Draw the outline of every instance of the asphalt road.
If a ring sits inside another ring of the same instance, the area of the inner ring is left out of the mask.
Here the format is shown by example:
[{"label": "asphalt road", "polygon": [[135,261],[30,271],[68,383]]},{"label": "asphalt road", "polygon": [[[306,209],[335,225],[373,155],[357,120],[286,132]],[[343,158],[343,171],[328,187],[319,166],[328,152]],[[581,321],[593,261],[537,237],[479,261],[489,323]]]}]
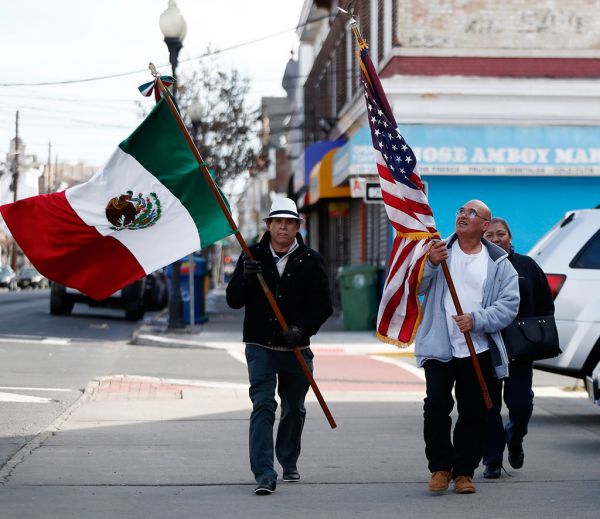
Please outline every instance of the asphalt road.
[{"label": "asphalt road", "polygon": [[[240,382],[246,379],[246,368],[222,351],[212,350],[204,352],[202,362],[198,362],[198,352],[191,349],[142,347],[128,344],[135,329],[142,324],[126,321],[122,311],[76,304],[72,316],[52,316],[49,312],[49,290],[9,292],[3,289],[0,293],[0,408],[0,466],[27,442],[51,424],[74,402],[79,398],[89,382],[96,377],[124,374],[185,379],[212,378]],[[147,313],[146,322],[157,318],[155,313]]]}]

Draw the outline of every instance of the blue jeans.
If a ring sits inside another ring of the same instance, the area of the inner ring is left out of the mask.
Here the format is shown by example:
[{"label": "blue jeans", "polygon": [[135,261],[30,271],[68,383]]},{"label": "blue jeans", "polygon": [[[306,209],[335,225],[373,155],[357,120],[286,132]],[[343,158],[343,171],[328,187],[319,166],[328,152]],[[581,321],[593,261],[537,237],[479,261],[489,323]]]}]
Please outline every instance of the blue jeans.
[{"label": "blue jeans", "polygon": [[[488,414],[486,428],[486,435],[484,444],[483,461],[484,465],[495,464],[502,464],[505,445],[520,447],[528,430],[528,424],[532,414],[534,394],[532,388],[533,364],[531,362],[520,364],[510,364],[510,377],[489,388],[494,408]],[[502,384],[504,388],[504,401],[508,410],[508,422],[504,426],[501,415],[502,401]]]},{"label": "blue jeans", "polygon": [[[251,469],[257,482],[277,479],[277,473],[274,469],[274,450],[279,462],[284,469],[296,468],[301,448],[301,438],[306,412],[304,404],[309,384],[293,352],[289,351],[273,351],[254,344],[246,344],[246,353],[250,385],[249,393],[253,406],[250,420],[249,441],[249,449]],[[275,394],[276,384],[281,403],[281,415],[274,449],[273,430],[277,405]],[[310,349],[302,350],[305,360],[312,373],[314,356]]]}]

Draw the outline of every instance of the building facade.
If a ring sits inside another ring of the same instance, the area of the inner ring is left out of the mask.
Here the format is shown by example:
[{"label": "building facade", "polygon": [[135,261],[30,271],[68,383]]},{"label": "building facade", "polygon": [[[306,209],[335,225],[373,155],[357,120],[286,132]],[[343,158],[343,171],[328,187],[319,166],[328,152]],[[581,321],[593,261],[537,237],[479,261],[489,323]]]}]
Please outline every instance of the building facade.
[{"label": "building facade", "polygon": [[[482,198],[496,214],[511,222],[516,249],[524,253],[568,210],[600,205],[600,13],[594,0],[542,0],[524,7],[520,0],[357,0],[354,11],[404,138],[414,148],[438,228],[444,237],[453,230],[455,209],[470,198]],[[305,1],[299,25],[305,24],[318,11],[331,13],[327,23],[303,42],[312,61],[303,84],[305,154],[316,142],[344,140],[332,156],[332,189],[348,187],[348,207],[344,257],[351,263],[386,263],[392,236],[381,203],[367,193],[377,179],[361,87],[356,42],[345,17],[335,7],[347,7],[348,2]],[[310,175],[296,167],[296,194],[310,186]],[[319,228],[319,242],[332,243],[329,233],[338,229]],[[300,70],[308,66],[299,54]]]}]

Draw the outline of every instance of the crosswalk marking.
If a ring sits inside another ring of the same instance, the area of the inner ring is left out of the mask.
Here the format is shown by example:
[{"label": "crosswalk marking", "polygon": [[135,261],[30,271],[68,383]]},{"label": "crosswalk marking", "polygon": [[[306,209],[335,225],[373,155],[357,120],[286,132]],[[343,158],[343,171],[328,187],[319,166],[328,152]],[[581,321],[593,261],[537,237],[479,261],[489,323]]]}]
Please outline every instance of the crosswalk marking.
[{"label": "crosswalk marking", "polygon": [[17,393],[10,393],[0,392],[0,402],[26,403],[47,403],[52,402],[52,399],[47,398],[16,394]]}]

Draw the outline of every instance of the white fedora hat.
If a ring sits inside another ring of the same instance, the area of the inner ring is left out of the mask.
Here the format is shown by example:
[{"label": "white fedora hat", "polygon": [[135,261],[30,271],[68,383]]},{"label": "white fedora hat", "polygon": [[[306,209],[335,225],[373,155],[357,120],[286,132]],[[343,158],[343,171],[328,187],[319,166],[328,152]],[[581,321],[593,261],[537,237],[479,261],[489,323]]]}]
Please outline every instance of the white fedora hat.
[{"label": "white fedora hat", "polygon": [[288,198],[278,197],[273,200],[270,212],[268,216],[262,219],[265,220],[272,218],[285,218],[296,219],[304,222],[304,219],[300,217],[295,202]]}]

